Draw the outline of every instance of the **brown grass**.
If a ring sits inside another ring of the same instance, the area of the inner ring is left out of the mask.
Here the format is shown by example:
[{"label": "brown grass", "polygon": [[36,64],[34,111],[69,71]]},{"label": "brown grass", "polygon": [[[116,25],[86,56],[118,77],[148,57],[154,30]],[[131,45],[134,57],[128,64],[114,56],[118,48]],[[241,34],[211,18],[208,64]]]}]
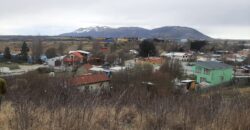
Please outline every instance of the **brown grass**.
[{"label": "brown grass", "polygon": [[3,130],[82,130],[80,129],[88,130],[92,130],[96,129],[101,130],[110,130],[115,129],[128,130],[159,130],[163,129],[186,130],[201,130],[205,129],[224,130],[246,130],[250,129],[250,118],[249,101],[239,97],[228,100],[222,99],[219,95],[214,95],[207,98],[195,97],[191,96],[185,97],[172,97],[161,99],[155,99],[145,104],[143,103],[120,105],[116,106],[110,102],[106,104],[101,103],[99,99],[91,102],[89,101],[84,105],[77,105],[75,106],[71,104],[61,106],[55,104],[55,106],[40,105],[36,105],[30,102],[19,104],[15,104],[11,102],[7,101],[3,104],[0,113],[0,129]]},{"label": "brown grass", "polygon": [[39,75],[35,72],[17,77],[11,77],[7,78],[9,87],[5,100],[1,107],[0,116],[0,130],[212,130],[250,130],[250,103],[249,96],[242,95],[237,88],[229,88],[215,89],[202,93],[193,92],[186,95],[172,94],[160,97],[158,96],[151,97],[147,96],[147,91],[142,91],[143,88],[132,87],[129,89],[111,92],[111,96],[104,95],[93,95],[86,93],[80,93],[70,86],[66,88],[62,83],[66,80],[62,77],[50,78],[44,75]]}]

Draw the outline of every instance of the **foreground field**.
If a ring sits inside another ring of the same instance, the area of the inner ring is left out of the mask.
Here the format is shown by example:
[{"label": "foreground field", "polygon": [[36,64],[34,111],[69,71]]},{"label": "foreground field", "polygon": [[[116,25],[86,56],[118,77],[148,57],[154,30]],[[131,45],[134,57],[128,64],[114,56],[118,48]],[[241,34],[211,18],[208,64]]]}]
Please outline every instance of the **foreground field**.
[{"label": "foreground field", "polygon": [[168,94],[164,95],[152,95],[150,91],[141,86],[133,86],[127,87],[122,84],[114,85],[113,90],[109,93],[103,93],[99,95],[88,93],[81,93],[75,88],[69,85],[65,88],[65,77],[58,77],[52,78],[45,75],[40,75],[36,73],[28,73],[21,76],[16,76],[7,78],[8,86],[6,95],[0,111],[0,130],[169,130],[245,130],[250,130],[250,97],[249,88],[225,87],[211,89],[201,92],[191,92],[184,95],[174,91],[168,86]]},{"label": "foreground field", "polygon": [[122,99],[118,100],[111,99],[105,100],[95,98],[86,100],[80,103],[76,103],[75,101],[69,102],[65,104],[49,102],[51,103],[42,102],[38,105],[31,102],[26,101],[22,103],[15,103],[7,101],[2,105],[0,113],[0,129],[3,130],[83,130],[92,130],[96,129],[101,130],[107,129],[108,130],[114,129],[129,130],[127,129],[136,130],[159,130],[163,129],[178,130],[201,130],[205,129],[222,130],[246,130],[250,129],[250,108],[249,110],[250,103],[248,99],[244,98],[236,92],[233,92],[235,97],[227,98],[223,98],[223,96],[218,93],[205,97],[201,97],[197,95],[173,96],[165,98],[140,100],[136,99],[134,101]]}]

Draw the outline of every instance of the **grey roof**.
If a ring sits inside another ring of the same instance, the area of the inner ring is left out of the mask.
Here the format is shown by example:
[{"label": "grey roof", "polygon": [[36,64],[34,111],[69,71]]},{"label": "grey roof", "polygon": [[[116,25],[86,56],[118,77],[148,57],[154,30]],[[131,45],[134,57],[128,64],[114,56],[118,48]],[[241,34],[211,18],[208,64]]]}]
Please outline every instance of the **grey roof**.
[{"label": "grey roof", "polygon": [[198,62],[194,63],[198,66],[201,66],[208,69],[223,69],[232,68],[232,66],[227,64],[222,63],[213,61],[207,61],[203,62]]}]

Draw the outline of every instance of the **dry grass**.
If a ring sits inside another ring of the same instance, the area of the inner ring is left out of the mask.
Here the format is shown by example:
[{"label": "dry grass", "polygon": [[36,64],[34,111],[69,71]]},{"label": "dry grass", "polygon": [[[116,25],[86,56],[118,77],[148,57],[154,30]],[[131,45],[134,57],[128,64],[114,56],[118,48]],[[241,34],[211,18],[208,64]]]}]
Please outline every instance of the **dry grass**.
[{"label": "dry grass", "polygon": [[112,92],[111,96],[99,95],[91,95],[87,93],[80,93],[69,86],[65,89],[63,84],[64,80],[62,77],[50,78],[46,76],[34,73],[24,75],[20,77],[11,77],[7,79],[9,84],[7,96],[1,107],[0,116],[0,130],[212,130],[250,130],[250,104],[249,95],[242,95],[238,89],[234,88],[216,89],[203,93],[190,93],[187,95],[172,94],[161,96],[147,97],[147,91],[142,91],[143,88],[132,88],[124,90]]},{"label": "dry grass", "polygon": [[98,101],[90,102],[82,106],[67,105],[63,106],[52,106],[40,105],[38,106],[30,102],[22,104],[16,104],[9,102],[5,102],[2,106],[0,113],[0,129],[3,130],[82,130],[80,129],[89,130],[117,130],[115,129],[124,130],[159,130],[163,129],[176,130],[204,130],[208,129],[219,130],[246,130],[250,129],[250,110],[248,109],[250,105],[248,101],[240,98],[240,97],[230,100],[225,100],[216,96],[212,96],[208,98],[181,97],[153,100],[149,103],[145,104],[144,103],[121,105],[117,106],[111,103],[107,104],[103,104]]},{"label": "dry grass", "polygon": [[248,95],[250,94],[250,87],[246,87],[244,88],[239,88],[239,91],[241,94]]}]

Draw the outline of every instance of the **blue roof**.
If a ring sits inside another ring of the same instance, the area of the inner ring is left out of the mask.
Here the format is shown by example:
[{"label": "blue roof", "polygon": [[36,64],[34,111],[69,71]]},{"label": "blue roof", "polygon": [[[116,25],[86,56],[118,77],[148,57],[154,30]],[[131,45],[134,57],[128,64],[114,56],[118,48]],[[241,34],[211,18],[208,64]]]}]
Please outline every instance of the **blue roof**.
[{"label": "blue roof", "polygon": [[213,61],[207,61],[203,62],[202,61],[194,63],[197,65],[195,66],[201,66],[207,69],[225,69],[232,68],[232,66],[227,64],[222,63]]}]

